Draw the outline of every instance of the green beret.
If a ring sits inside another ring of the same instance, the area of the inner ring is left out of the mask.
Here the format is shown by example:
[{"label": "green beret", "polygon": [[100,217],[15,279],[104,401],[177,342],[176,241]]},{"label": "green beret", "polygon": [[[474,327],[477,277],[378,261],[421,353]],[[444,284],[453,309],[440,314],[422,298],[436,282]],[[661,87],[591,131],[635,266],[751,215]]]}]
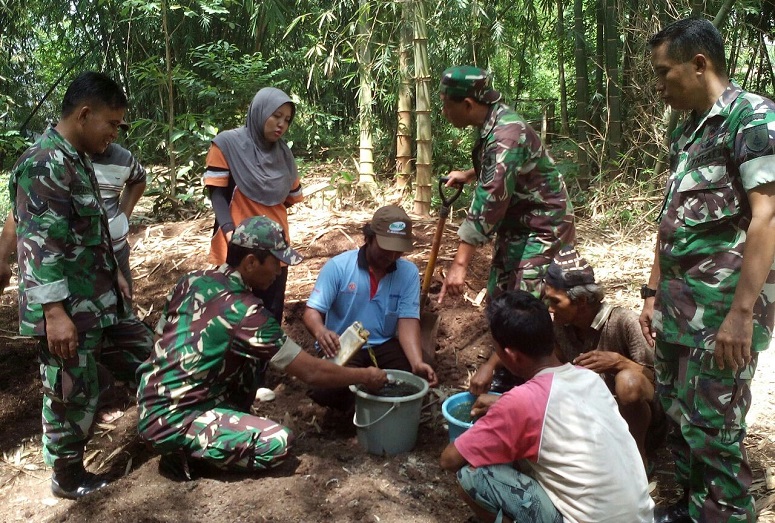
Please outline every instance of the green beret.
[{"label": "green beret", "polygon": [[289,265],[296,265],[302,261],[301,255],[287,244],[282,226],[265,216],[255,216],[243,220],[234,231],[230,243],[254,250],[265,250],[269,252],[281,261]]},{"label": "green beret", "polygon": [[472,66],[457,66],[446,69],[442,74],[439,89],[441,94],[454,97],[463,98],[472,98],[484,104],[493,104],[499,102],[502,98],[501,93],[490,88],[490,76],[485,70]]}]

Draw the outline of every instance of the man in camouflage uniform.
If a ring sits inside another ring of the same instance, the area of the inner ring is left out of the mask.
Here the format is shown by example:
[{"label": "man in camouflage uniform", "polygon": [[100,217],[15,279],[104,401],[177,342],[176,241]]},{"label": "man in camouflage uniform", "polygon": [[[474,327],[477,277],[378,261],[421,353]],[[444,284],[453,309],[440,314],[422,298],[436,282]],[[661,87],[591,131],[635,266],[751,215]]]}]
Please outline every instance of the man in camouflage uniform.
[{"label": "man in camouflage uniform", "polygon": [[101,361],[120,379],[131,381],[138,365],[150,352],[152,340],[150,330],[133,316],[124,299],[130,295],[125,279],[118,271],[111,244],[108,223],[89,156],[102,152],[116,137],[118,128],[123,125],[127,100],[121,88],[104,74],[88,72],[77,77],[65,92],[59,124],[47,130],[35,144],[22,155],[12,172],[9,185],[16,229],[19,270],[19,302],[20,334],[38,337],[40,345],[41,376],[43,383],[43,451],[46,464],[53,467],[52,492],[59,497],[78,498],[106,485],[106,480],[85,471],[82,459],[85,445],[89,438],[102,384],[98,371],[97,361],[103,341],[109,339],[115,351]]},{"label": "man in camouflage uniform", "polygon": [[[143,194],[146,186],[146,171],[130,152],[116,143],[111,143],[105,151],[92,157],[92,164],[100,190],[100,194],[108,216],[111,236],[114,251],[119,267],[131,290],[132,286],[131,272],[129,262],[130,246],[127,240],[129,229],[129,219],[135,206]],[[7,218],[0,237],[0,295],[11,280],[12,272],[9,260],[16,250],[15,222],[11,211]]]},{"label": "man in camouflage uniform", "polygon": [[743,443],[746,430],[745,417],[751,402],[750,385],[756,366],[758,352],[767,348],[772,334],[775,294],[773,263],[775,250],[775,103],[742,90],[728,79],[722,37],[709,21],[687,18],[668,26],[649,40],[658,93],[673,109],[690,111],[684,123],[671,135],[670,174],[660,218],[655,257],[648,283],[642,290],[645,301],[640,321],[644,336],[656,346],[655,366],[659,393],[674,430],[669,441],[675,458],[677,482],[684,487],[685,495],[677,504],[657,510],[657,522],[753,522],[756,518],[753,499],[750,493],[751,473]]},{"label": "man in camouflage uniform", "polygon": [[189,460],[204,462],[224,470],[257,471],[276,466],[286,457],[293,438],[290,429],[250,413],[257,387],[256,372],[267,363],[319,388],[363,384],[370,389],[380,388],[387,380],[385,371],[379,369],[342,367],[311,356],[286,336],[273,316],[251,292],[255,289],[266,290],[281,272],[280,261],[293,266],[302,259],[286,242],[281,226],[264,216],[247,218],[235,229],[228,247],[226,264],[214,269],[194,272],[182,277],[169,294],[161,319],[156,328],[157,338],[154,354],[139,368],[140,384],[138,390],[139,434],[162,453],[159,471],[176,479],[191,479]]},{"label": "man in camouflage uniform", "polygon": [[[563,179],[534,129],[502,101],[501,93],[490,88],[490,79],[486,71],[472,66],[459,66],[445,69],[439,87],[444,117],[454,126],[460,128],[475,126],[480,134],[472,155],[473,169],[449,172],[448,186],[477,181],[468,216],[457,232],[461,240],[455,257],[448,271],[439,296],[440,303],[446,294],[457,296],[464,291],[467,268],[477,248],[495,238],[495,246],[487,288],[490,299],[506,290],[521,289],[541,297],[544,275],[555,253],[564,245],[575,245],[576,239],[573,210]],[[490,372],[498,366],[494,352],[484,371]]]}]

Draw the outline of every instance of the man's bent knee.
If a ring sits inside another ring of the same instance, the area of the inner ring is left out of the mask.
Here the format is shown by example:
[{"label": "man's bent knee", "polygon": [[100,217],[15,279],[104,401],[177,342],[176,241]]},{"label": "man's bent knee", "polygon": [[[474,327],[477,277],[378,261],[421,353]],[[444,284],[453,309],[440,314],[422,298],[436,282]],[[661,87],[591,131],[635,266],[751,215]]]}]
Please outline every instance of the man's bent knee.
[{"label": "man's bent knee", "polygon": [[628,405],[643,401],[650,402],[654,394],[654,388],[646,376],[631,370],[624,370],[616,374],[615,379],[615,394],[618,402],[622,405]]}]

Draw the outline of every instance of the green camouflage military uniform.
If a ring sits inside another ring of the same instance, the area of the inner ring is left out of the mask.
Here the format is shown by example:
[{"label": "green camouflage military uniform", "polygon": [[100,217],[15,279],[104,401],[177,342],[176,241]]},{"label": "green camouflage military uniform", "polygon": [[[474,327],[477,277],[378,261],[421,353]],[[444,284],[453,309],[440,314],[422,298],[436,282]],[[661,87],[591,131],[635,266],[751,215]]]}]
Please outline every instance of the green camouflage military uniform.
[{"label": "green camouflage military uniform", "polygon": [[[132,382],[137,365],[150,353],[152,339],[150,330],[131,313],[118,289],[117,264],[112,250],[107,221],[90,159],[81,155],[55,130],[50,128],[18,161],[11,175],[9,186],[14,215],[17,225],[17,247],[20,276],[19,289],[19,321],[21,334],[37,337],[40,341],[41,374],[44,392],[43,407],[43,438],[45,463],[56,468],[81,461],[84,447],[89,438],[101,388],[107,385],[99,382],[97,364],[103,342],[108,341],[112,349],[101,361],[120,379]],[[50,353],[47,346],[43,304],[61,302],[78,330],[79,342],[76,357],[64,360]]]},{"label": "green camouflage military uniform", "polygon": [[473,163],[478,177],[478,182],[468,214],[458,233],[462,241],[478,247],[495,237],[495,247],[488,284],[488,295],[494,296],[506,290],[515,289],[527,290],[538,296],[541,294],[543,277],[555,253],[564,245],[572,245],[576,242],[573,209],[562,177],[535,131],[513,110],[501,103],[492,105],[489,116],[480,131],[480,138],[472,154]]},{"label": "green camouflage military uniform", "polygon": [[[676,460],[676,480],[690,492],[690,510],[694,521],[756,521],[753,500],[748,492],[751,482],[751,472],[744,449],[745,419],[751,400],[750,385],[756,366],[756,354],[750,365],[736,373],[731,369],[719,370],[713,357],[716,334],[730,308],[740,275],[747,230],[751,220],[751,208],[746,192],[764,184],[775,182],[775,105],[767,99],[745,92],[733,85],[724,92],[706,116],[693,115],[672,135],[671,172],[659,226],[659,267],[661,273],[653,320],[657,333],[656,363],[658,389],[667,413],[676,425],[671,444]],[[771,272],[754,309],[752,351],[767,349],[772,332],[775,309],[775,273]]]},{"label": "green camouflage military uniform", "polygon": [[[181,450],[189,457],[204,460],[223,469],[250,471],[264,469],[277,465],[287,456],[293,436],[290,430],[270,420],[248,414],[256,392],[255,378],[258,367],[268,362],[282,371],[299,353],[301,348],[285,335],[279,325],[245,284],[239,272],[223,264],[217,269],[195,272],[181,278],[170,293],[156,331],[159,336],[154,353],[139,369],[140,383],[138,390],[139,421],[138,428],[140,435],[162,453],[171,453]],[[232,240],[239,239],[239,226]]]}]

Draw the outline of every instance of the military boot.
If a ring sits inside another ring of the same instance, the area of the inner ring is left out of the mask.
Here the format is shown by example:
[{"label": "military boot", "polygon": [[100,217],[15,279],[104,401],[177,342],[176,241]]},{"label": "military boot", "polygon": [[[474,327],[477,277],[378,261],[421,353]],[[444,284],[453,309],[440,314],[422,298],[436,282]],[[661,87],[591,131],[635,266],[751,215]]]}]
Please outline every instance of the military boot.
[{"label": "military boot", "polygon": [[77,499],[96,491],[106,486],[108,482],[105,478],[86,471],[82,463],[78,463],[65,465],[60,467],[55,466],[51,482],[51,489],[53,494],[58,497],[69,499]]},{"label": "military boot", "polygon": [[655,523],[692,523],[692,519],[689,515],[688,498],[688,493],[685,493],[683,497],[673,504],[666,507],[656,506],[654,513],[654,519]]}]

